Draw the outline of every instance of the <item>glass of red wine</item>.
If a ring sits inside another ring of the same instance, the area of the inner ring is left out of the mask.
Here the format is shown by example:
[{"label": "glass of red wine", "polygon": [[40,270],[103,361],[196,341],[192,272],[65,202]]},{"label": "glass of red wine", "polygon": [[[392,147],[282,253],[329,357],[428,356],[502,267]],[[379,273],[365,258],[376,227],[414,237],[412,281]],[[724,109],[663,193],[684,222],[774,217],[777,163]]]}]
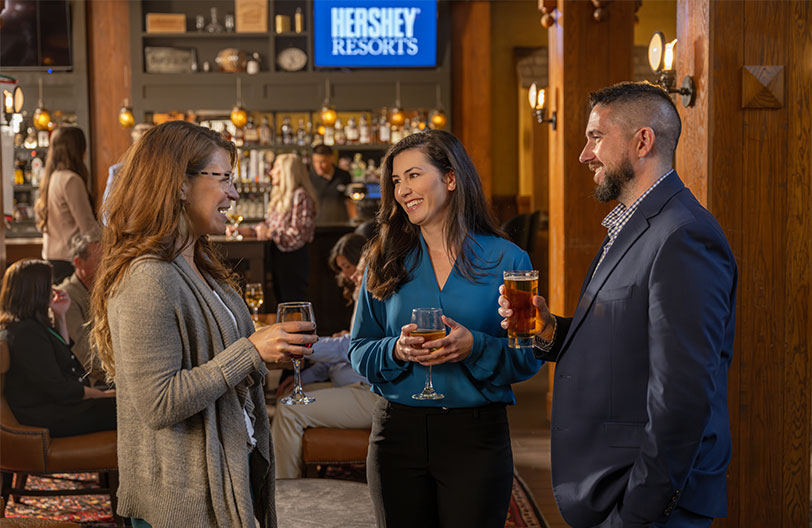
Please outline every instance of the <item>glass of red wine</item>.
[{"label": "glass of red wine", "polygon": [[[314,329],[310,333],[315,334],[315,319],[313,309],[310,302],[287,302],[278,304],[276,322],[299,321],[310,321],[314,323]],[[301,380],[301,361],[303,357],[298,355],[290,354],[294,368],[294,389],[290,395],[280,400],[282,404],[289,405],[305,405],[314,402],[315,398],[307,396],[303,390]],[[308,344],[309,349],[312,345]]]}]

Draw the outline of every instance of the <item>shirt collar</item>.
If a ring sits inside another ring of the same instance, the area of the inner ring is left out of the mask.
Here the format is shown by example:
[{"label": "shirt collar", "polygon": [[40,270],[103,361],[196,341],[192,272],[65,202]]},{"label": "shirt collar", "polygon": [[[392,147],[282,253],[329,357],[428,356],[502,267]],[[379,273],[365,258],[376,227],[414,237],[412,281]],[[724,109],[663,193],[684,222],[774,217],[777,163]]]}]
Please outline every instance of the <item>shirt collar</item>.
[{"label": "shirt collar", "polygon": [[612,228],[617,226],[630,217],[635,212],[639,205],[654,189],[658,185],[667,177],[675,171],[671,169],[659,178],[628,207],[620,203],[607,214],[601,222],[601,225],[611,230]]}]

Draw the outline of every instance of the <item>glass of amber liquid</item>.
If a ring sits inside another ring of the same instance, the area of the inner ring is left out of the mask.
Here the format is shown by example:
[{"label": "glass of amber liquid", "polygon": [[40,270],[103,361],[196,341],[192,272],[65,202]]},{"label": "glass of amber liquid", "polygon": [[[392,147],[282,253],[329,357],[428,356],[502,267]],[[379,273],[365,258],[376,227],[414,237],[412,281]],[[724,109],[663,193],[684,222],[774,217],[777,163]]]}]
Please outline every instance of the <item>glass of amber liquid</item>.
[{"label": "glass of amber liquid", "polygon": [[[445,326],[442,320],[443,311],[439,308],[416,308],[412,310],[411,323],[416,324],[418,328],[411,333],[411,336],[420,336],[427,342],[443,338],[446,334]],[[419,393],[412,395],[412,398],[418,400],[436,400],[443,399],[444,395],[437,392],[433,387],[431,373],[431,365],[426,370],[425,384],[423,390]],[[437,349],[429,349],[432,352]]]},{"label": "glass of amber liquid", "polygon": [[261,283],[249,283],[246,284],[244,297],[247,305],[252,311],[252,317],[255,324],[258,323],[258,310],[264,302],[264,293]]},{"label": "glass of amber liquid", "polygon": [[509,346],[513,348],[524,348],[533,346],[534,335],[536,331],[536,308],[532,303],[532,298],[538,295],[538,270],[513,270],[503,272],[506,296],[513,314],[508,323],[508,332]]},{"label": "glass of amber liquid", "polygon": [[[287,302],[278,304],[276,322],[297,321],[310,321],[314,323],[314,329],[306,333],[315,334],[315,319],[313,309],[310,302]],[[304,357],[300,355],[289,354],[291,358],[294,368],[294,389],[290,395],[280,400],[282,404],[289,405],[305,405],[314,402],[315,398],[307,396],[303,390],[301,380],[301,361]],[[309,349],[312,345],[308,344]]]}]

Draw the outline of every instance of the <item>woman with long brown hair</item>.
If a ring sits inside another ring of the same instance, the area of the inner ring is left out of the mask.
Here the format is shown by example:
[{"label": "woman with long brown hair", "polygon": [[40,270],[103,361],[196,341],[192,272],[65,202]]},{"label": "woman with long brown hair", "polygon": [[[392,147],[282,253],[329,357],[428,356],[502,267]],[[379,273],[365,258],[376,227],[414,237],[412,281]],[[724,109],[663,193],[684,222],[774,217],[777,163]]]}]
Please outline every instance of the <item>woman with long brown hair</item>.
[{"label": "woman with long brown hair", "polygon": [[9,347],[10,365],[6,378],[5,395],[16,418],[21,424],[48,428],[51,437],[61,437],[115,429],[116,423],[115,390],[102,391],[88,386],[82,365],[71,351],[72,343],[69,337],[65,315],[72,301],[65,292],[53,288],[51,265],[41,260],[22,260],[14,263],[6,270],[0,291],[0,330]]},{"label": "woman with long brown hair", "polygon": [[42,232],[43,240],[42,257],[50,262],[53,267],[54,283],[58,284],[66,277],[73,273],[72,256],[69,245],[73,236],[79,232],[95,237],[98,233],[99,225],[94,215],[88,190],[89,172],[84,162],[87,146],[84,134],[80,128],[72,126],[61,126],[54,131],[51,137],[38,199],[35,204],[35,211],[38,229]]},{"label": "woman with long brown hair", "polygon": [[229,202],[239,199],[232,182],[236,148],[212,130],[176,120],[151,129],[129,150],[103,213],[108,220],[102,237],[103,255],[91,300],[95,325],[92,338],[106,373],[115,380],[118,400],[119,464],[118,514],[134,519],[133,526],[192,526],[255,527],[255,517],[261,527],[276,527],[272,450],[262,385],[267,372],[264,362],[277,362],[291,353],[310,354],[306,346],[318,338],[299,332],[313,332],[311,322],[284,322],[255,331],[246,305],[236,290],[230,273],[208,239],[208,235],[224,233]]},{"label": "woman with long brown hair", "polygon": [[[371,382],[376,393],[384,397],[374,412],[367,463],[367,475],[379,525],[391,528],[417,526],[503,528],[511,492],[513,464],[505,405],[516,403],[510,385],[533,376],[541,365],[530,349],[511,349],[495,309],[503,270],[531,268],[527,254],[505,238],[490,214],[476,169],[459,140],[447,131],[433,130],[408,136],[390,149],[382,165],[382,203],[378,212],[379,230],[366,251],[368,265],[355,313],[350,350],[351,365]],[[451,329],[445,337],[429,340],[412,334],[418,326],[410,323],[411,310],[420,307],[442,308],[442,324]],[[433,366],[433,381],[441,399],[427,399],[422,392],[427,368]]]}]

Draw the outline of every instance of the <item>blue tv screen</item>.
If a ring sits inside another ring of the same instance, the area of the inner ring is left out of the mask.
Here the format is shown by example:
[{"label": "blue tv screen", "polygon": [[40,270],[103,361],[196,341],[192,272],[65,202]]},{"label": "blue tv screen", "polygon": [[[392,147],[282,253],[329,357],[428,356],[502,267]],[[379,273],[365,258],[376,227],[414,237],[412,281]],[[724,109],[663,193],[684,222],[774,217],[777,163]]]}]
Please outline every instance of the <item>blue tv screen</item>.
[{"label": "blue tv screen", "polygon": [[437,0],[314,0],[314,65],[321,67],[435,67],[437,60]]}]

